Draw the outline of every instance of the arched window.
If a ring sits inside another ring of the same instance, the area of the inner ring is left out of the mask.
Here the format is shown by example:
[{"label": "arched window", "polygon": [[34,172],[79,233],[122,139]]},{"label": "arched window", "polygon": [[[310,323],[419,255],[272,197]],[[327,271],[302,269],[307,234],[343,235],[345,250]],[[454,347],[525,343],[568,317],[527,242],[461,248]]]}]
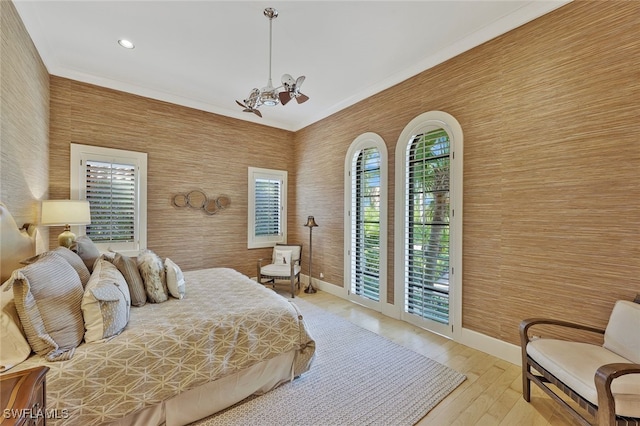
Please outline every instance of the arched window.
[{"label": "arched window", "polygon": [[380,136],[374,133],[364,133],[354,140],[349,149],[345,161],[345,287],[348,292],[349,298],[374,309],[381,310],[381,302],[386,301],[387,206],[387,151],[385,143]]},{"label": "arched window", "polygon": [[395,296],[396,303],[402,301],[402,319],[447,336],[453,336],[455,327],[459,327],[462,262],[462,130],[455,118],[441,111],[431,111],[418,116],[407,125],[400,136],[396,149],[396,177]]}]

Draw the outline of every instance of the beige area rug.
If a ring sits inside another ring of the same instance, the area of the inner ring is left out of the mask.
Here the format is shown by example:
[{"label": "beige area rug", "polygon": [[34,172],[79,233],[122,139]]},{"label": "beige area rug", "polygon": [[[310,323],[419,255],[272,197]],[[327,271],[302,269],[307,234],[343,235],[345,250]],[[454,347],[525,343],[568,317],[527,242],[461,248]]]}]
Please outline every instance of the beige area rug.
[{"label": "beige area rug", "polygon": [[316,358],[310,370],[294,381],[283,385],[262,396],[251,397],[227,409],[193,424],[198,426],[231,425],[261,425],[265,426],[304,425],[330,426],[367,425],[401,426],[415,424],[452,391],[465,380],[465,376],[443,365],[300,299],[295,299],[317,344]]}]

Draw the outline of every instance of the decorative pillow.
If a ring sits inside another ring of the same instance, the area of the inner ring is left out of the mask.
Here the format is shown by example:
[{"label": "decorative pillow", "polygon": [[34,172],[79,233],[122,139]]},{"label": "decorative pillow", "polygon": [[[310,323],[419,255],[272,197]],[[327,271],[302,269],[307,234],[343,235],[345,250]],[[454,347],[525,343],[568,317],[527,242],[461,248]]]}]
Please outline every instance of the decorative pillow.
[{"label": "decorative pillow", "polygon": [[48,251],[21,261],[22,264],[27,265],[34,263],[44,257],[52,255],[57,255],[61,256],[75,269],[79,276],[83,287],[86,286],[91,274],[90,273],[82,258],[78,254],[63,246],[60,246],[50,251]]},{"label": "decorative pillow", "polygon": [[0,287],[0,336],[2,336],[2,344],[0,344],[0,372],[4,372],[8,370],[28,358],[31,352],[31,348],[25,337],[18,315],[14,301],[13,292],[9,289],[9,280]]},{"label": "decorative pillow", "polygon": [[40,355],[46,356],[47,361],[60,361],[70,359],[73,355],[76,347],[81,343],[84,333],[84,326],[81,307],[83,288],[78,274],[69,263],[60,256],[46,256],[34,263],[13,272],[9,285],[13,286],[14,299],[17,311],[27,339],[33,351]]},{"label": "decorative pillow", "polygon": [[138,255],[137,259],[138,269],[143,280],[147,296],[149,302],[154,303],[160,303],[168,300],[168,292],[165,271],[163,263],[161,259],[157,254],[150,250],[144,250]]},{"label": "decorative pillow", "polygon": [[175,264],[171,259],[167,258],[165,260],[165,266],[166,278],[168,290],[172,296],[178,299],[182,299],[185,294],[185,281],[183,273],[177,264]]},{"label": "decorative pillow", "polygon": [[292,251],[288,250],[274,249],[274,259],[273,263],[279,265],[288,265],[291,263]]},{"label": "decorative pillow", "polygon": [[104,259],[112,263],[114,262],[116,252],[109,250],[111,251],[107,252],[101,253],[100,258],[103,259]]},{"label": "decorative pillow", "polygon": [[125,256],[119,253],[116,253],[112,262],[124,277],[127,283],[131,297],[131,304],[134,306],[142,306],[147,302],[147,297],[143,280],[139,272],[136,260],[127,256]]},{"label": "decorative pillow", "polygon": [[100,256],[100,251],[90,238],[86,236],[79,236],[76,240],[71,246],[71,250],[77,253],[82,259],[90,272],[92,272],[94,264]]},{"label": "decorative pillow", "polygon": [[87,343],[98,341],[119,334],[125,327],[129,320],[131,299],[128,286],[123,276],[113,264],[103,259],[99,259],[96,263],[93,272],[85,290],[81,304],[84,320],[85,331],[84,338]]},{"label": "decorative pillow", "polygon": [[640,323],[640,305],[630,301],[622,300],[618,300],[614,306],[605,330],[603,347],[627,359],[632,363],[640,363],[640,338],[638,327]]}]

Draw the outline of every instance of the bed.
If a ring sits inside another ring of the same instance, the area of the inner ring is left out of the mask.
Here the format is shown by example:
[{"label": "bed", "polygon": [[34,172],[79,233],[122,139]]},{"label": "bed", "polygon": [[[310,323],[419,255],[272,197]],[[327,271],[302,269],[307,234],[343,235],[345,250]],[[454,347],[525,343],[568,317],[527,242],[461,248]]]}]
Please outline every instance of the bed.
[{"label": "bed", "polygon": [[[264,393],[306,372],[310,367],[315,355],[315,345],[295,304],[234,270],[225,267],[184,272],[186,292],[182,299],[170,298],[162,303],[148,303],[143,306],[130,308],[128,322],[123,331],[113,337],[90,343],[82,342],[65,361],[49,361],[44,357],[33,353],[25,360],[9,368],[9,373],[44,364],[50,368],[47,377],[47,410],[55,414],[48,420],[49,424],[79,425],[110,424],[178,425],[187,424],[215,413],[251,395]],[[3,280],[9,269],[21,267],[17,259],[25,255],[24,247],[34,247],[34,235],[18,230],[5,206],[0,204],[2,272]],[[7,313],[12,305],[5,300],[12,290],[5,291],[10,279],[0,289],[3,300],[3,348],[7,343]]]}]

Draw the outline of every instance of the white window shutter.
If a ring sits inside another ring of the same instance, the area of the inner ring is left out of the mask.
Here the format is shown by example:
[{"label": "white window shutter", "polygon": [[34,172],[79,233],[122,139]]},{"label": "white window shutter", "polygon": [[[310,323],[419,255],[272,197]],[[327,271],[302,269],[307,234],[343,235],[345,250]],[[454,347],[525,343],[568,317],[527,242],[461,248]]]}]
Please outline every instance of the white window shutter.
[{"label": "white window shutter", "polygon": [[277,243],[287,243],[287,171],[248,167],[248,173],[248,248],[257,248],[273,246]]},{"label": "white window shutter", "polygon": [[109,162],[86,160],[85,165],[86,198],[91,204],[91,224],[86,226],[86,235],[93,241],[97,243],[127,243],[135,241],[136,193],[136,186],[137,172],[135,164],[121,164]]},{"label": "white window shutter", "polygon": [[406,225],[405,234],[407,238],[405,270],[406,282],[406,311],[424,318],[445,324],[449,323],[449,250],[450,246],[449,235],[450,225],[449,221],[450,199],[450,146],[448,134],[442,129],[415,136],[408,151],[407,166],[407,185],[408,207],[406,213]]},{"label": "white window shutter", "polygon": [[380,154],[377,148],[367,148],[360,151],[354,158],[350,175],[352,184],[351,223],[352,228],[351,237],[351,293],[376,301],[380,300],[380,255],[381,171]]}]

